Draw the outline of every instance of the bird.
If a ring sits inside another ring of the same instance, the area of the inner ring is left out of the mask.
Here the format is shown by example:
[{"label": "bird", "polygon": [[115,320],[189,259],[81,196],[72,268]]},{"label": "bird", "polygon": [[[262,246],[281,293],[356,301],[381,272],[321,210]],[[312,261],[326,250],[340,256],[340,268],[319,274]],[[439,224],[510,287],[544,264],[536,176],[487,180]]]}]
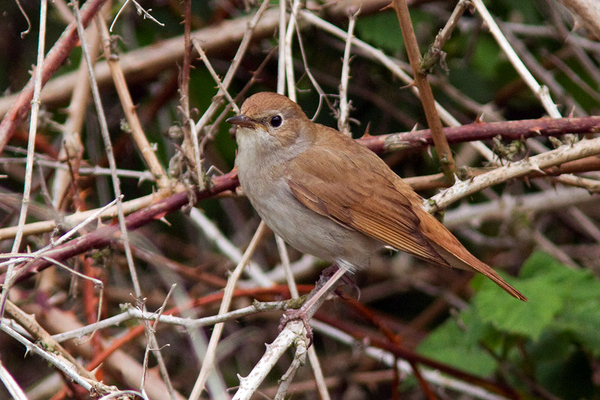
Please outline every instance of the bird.
[{"label": "bird", "polygon": [[509,284],[490,267],[470,253],[449,230],[423,207],[423,199],[375,153],[337,130],[311,121],[299,105],[284,95],[268,92],[260,92],[243,101],[239,114],[226,120],[237,127],[235,135],[238,148],[236,163],[240,186],[254,208],[267,225],[288,244],[300,251],[337,265],[345,271],[368,269],[371,257],[386,247],[410,254],[437,266],[480,272],[516,299],[527,301],[526,297]]}]

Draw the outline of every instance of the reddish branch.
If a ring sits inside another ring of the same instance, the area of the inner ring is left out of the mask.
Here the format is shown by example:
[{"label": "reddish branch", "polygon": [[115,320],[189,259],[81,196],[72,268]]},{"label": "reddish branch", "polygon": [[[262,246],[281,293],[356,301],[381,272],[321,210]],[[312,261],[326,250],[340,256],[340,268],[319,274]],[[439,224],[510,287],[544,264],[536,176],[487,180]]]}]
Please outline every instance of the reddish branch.
[{"label": "reddish branch", "polygon": [[[15,130],[31,109],[31,101],[33,97],[35,76],[38,72],[34,70],[34,73],[27,84],[20,93],[11,109],[5,116],[0,125],[0,154]],[[59,67],[64,63],[72,48],[79,44],[79,38],[77,32],[76,22],[74,19],[67,27],[59,39],[55,44],[47,55],[43,64],[42,79],[43,86],[54,74]],[[90,0],[85,3],[81,10],[81,22],[85,28],[107,0]]]},{"label": "reddish branch", "polygon": [[[112,241],[120,238],[121,232],[116,221],[109,225],[103,226],[85,235],[57,247],[44,253],[44,257],[59,261],[63,261],[93,249],[100,249],[109,245]],[[180,192],[131,214],[125,218],[127,229],[134,230],[148,223],[161,218],[167,214],[179,210],[189,202],[188,193]],[[233,190],[238,186],[237,171],[234,171],[214,179],[213,184],[207,189],[197,194],[197,199],[202,200],[228,190]],[[15,282],[19,282],[52,265],[50,261],[43,259],[38,259],[21,267]],[[0,276],[0,282],[4,282],[4,276]]]},{"label": "reddish branch", "polygon": [[[490,140],[498,136],[505,140],[522,140],[533,137],[542,136],[559,136],[570,133],[577,134],[600,133],[600,116],[590,116],[592,117],[568,118],[557,119],[545,118],[530,120],[509,121],[490,123],[475,123],[458,127],[452,127],[444,128],[443,131],[449,143],[459,143],[480,140]],[[368,147],[376,153],[382,153],[402,149],[407,149],[433,145],[430,130],[423,130],[393,134],[367,137],[359,139],[359,142]]]}]

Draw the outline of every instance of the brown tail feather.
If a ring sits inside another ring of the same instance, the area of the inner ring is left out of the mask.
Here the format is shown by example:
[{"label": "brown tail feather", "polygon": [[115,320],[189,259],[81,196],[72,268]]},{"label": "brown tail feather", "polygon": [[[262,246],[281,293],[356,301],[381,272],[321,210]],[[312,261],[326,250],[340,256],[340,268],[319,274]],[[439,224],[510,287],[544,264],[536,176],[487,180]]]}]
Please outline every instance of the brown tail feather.
[{"label": "brown tail feather", "polygon": [[468,270],[474,270],[483,274],[494,282],[512,296],[523,301],[528,301],[526,297],[500,277],[494,270],[471,254],[445,227],[430,214],[423,210],[418,214],[421,221],[421,229],[429,243],[444,260],[453,267]]},{"label": "brown tail feather", "polygon": [[457,242],[460,247],[458,250],[454,245],[452,249],[461,255],[456,254],[440,246],[439,244],[431,242],[431,244],[436,250],[452,267],[468,270],[474,270],[483,274],[494,282],[509,294],[518,299],[524,301],[529,301],[526,297],[503,279],[490,267],[486,264],[482,262],[472,255],[457,241]]}]

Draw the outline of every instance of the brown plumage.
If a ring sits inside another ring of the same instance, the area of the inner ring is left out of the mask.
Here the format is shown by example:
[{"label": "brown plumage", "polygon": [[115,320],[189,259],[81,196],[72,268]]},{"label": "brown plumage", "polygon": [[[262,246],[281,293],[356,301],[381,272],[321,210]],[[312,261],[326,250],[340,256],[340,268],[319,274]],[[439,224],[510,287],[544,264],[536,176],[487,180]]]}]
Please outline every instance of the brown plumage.
[{"label": "brown plumage", "polygon": [[270,227],[292,246],[326,260],[339,262],[342,266],[361,268],[367,267],[370,255],[386,245],[405,252],[437,265],[477,271],[484,274],[514,297],[527,301],[526,297],[503,280],[495,271],[468,252],[446,228],[423,208],[423,200],[374,153],[338,131],[310,121],[297,104],[283,96],[271,93],[260,93],[251,97],[243,104],[240,116],[231,118],[230,122],[238,125],[237,137],[239,148],[237,163],[241,186],[260,215]]}]

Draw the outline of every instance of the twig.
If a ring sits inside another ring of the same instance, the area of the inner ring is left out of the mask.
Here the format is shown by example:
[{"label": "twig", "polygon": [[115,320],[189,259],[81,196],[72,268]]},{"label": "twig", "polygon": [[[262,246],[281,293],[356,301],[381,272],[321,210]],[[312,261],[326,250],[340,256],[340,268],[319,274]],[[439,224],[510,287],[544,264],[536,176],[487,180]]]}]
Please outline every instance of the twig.
[{"label": "twig", "polygon": [[293,101],[297,101],[296,90],[295,84],[296,84],[294,73],[293,58],[292,51],[293,37],[297,23],[298,13],[303,3],[299,0],[294,0],[291,9],[290,16],[286,30],[285,41],[283,45],[285,50],[285,58],[287,89],[287,96]]},{"label": "twig", "polygon": [[233,108],[234,112],[239,113],[239,108],[231,96],[218,75],[212,66],[201,45],[198,40],[193,40],[193,44],[196,49],[209,72],[217,84],[220,92],[228,101],[232,108]]},{"label": "twig", "polygon": [[285,54],[286,56],[284,42],[285,44],[286,26],[286,19],[287,15],[286,8],[286,1],[279,1],[279,30],[278,61],[277,88],[277,93],[284,95],[285,93],[285,75],[286,67]]},{"label": "twig", "polygon": [[[570,80],[581,88],[588,95],[593,98],[596,102],[600,103],[600,95],[567,65],[565,62],[555,55],[551,53],[547,53],[546,56],[549,62],[553,64],[557,68],[565,74]],[[570,98],[571,102],[574,99]]]},{"label": "twig", "polygon": [[442,125],[436,109],[434,97],[426,75],[422,75],[419,71],[421,60],[421,56],[416,39],[411,20],[406,0],[394,0],[393,3],[401,27],[408,56],[413,73],[414,82],[419,90],[419,94],[425,112],[428,125],[432,132],[434,142],[441,168],[449,183],[454,183],[456,169],[452,155],[446,139],[442,131]]},{"label": "twig", "polygon": [[292,362],[288,368],[285,374],[279,380],[280,384],[276,394],[273,400],[284,400],[296,373],[305,363],[306,359],[306,355],[307,349],[303,346],[297,346]]},{"label": "twig", "polygon": [[[384,66],[396,77],[406,84],[409,85],[413,83],[413,79],[400,67],[405,64],[398,60],[388,56],[382,51],[377,49],[361,40],[356,38],[352,38],[352,45],[358,49],[362,50],[368,58],[378,61]],[[343,40],[347,39],[347,33],[341,29],[317,16],[309,10],[304,9],[300,11],[304,20],[321,29]],[[450,126],[459,126],[460,124],[449,112],[442,107],[439,103],[435,102],[437,110],[444,123]],[[411,85],[411,90],[418,95],[418,89]]]},{"label": "twig", "polygon": [[[269,2],[268,0],[263,0],[263,2],[252,18],[250,22],[246,22],[244,35],[238,48],[231,65],[222,81],[222,85],[224,88],[228,88],[235,74],[253,36],[254,32],[262,18],[266,13]],[[213,116],[222,102],[221,96],[224,94],[219,90],[212,103],[195,125],[195,131],[197,135],[200,135],[202,130]]]},{"label": "twig", "polygon": [[[119,376],[126,387],[134,387],[140,384],[143,371],[141,365],[131,356],[124,351],[119,349],[118,346],[114,347],[109,343],[103,340],[102,345],[106,350],[97,355],[90,343],[80,342],[77,346],[73,346],[72,351],[86,358],[91,360],[87,365],[86,369],[90,370],[96,368],[101,361],[104,368],[114,376]],[[28,304],[28,312],[33,312],[36,316],[36,318],[45,329],[51,332],[60,332],[67,329],[75,329],[81,327],[81,325],[72,312],[68,312],[49,306],[42,306],[34,304]],[[168,392],[160,376],[154,369],[148,372],[151,376],[147,383],[146,390],[150,399],[165,399],[169,397]],[[183,395],[177,394],[177,400],[184,400]],[[118,343],[120,340],[114,340]]]},{"label": "twig", "polygon": [[[73,4],[77,23],[78,34],[82,42],[82,50],[86,60],[93,97],[97,112],[102,135],[105,145],[113,183],[113,187],[117,201],[117,208],[122,237],[125,243],[125,250],[136,295],[141,299],[141,291],[133,263],[133,259],[131,255],[131,251],[128,245],[128,239],[123,210],[121,203],[121,198],[120,181],[116,173],[116,163],[112,148],[110,136],[103,107],[100,96],[99,90],[94,78],[91,61],[88,54],[83,29],[81,22],[81,16],[79,10],[78,2],[74,0]],[[99,17],[96,20],[99,25],[103,22]]]},{"label": "twig", "polygon": [[[113,188],[117,202],[118,219],[121,237],[124,243],[125,253],[134,290],[137,299],[141,302],[142,296],[142,292],[129,243],[127,227],[122,205],[122,199],[120,185],[120,181],[116,173],[116,162],[112,148],[110,136],[106,119],[97,84],[94,77],[92,66],[89,55],[87,51],[84,33],[79,10],[78,2],[75,0],[73,4],[77,24],[78,34],[81,39],[82,45],[82,49],[88,68],[91,89],[98,116],[101,132],[105,146],[107,158],[110,165]],[[108,38],[108,30],[102,18],[96,17],[97,26],[100,31],[100,35],[104,38]],[[127,104],[133,112],[133,105],[127,91],[124,91],[125,96],[121,97],[122,104]],[[110,44],[105,42],[103,47],[108,58],[110,58]],[[157,343],[152,330],[146,330],[147,335],[152,336],[149,343]],[[125,86],[124,76],[116,68],[117,80],[122,79],[122,84]],[[147,142],[139,124],[141,137],[136,139]],[[136,117],[128,122],[140,124]],[[164,363],[161,357],[157,357],[158,364]],[[167,387],[169,387],[169,381],[168,376],[163,377],[167,382]],[[155,156],[148,146],[146,149],[146,157],[148,157],[148,149]],[[154,159],[158,166],[158,159]],[[164,364],[162,370],[166,371]],[[171,387],[169,393],[173,392]],[[144,152],[144,148],[141,148],[142,152]]]},{"label": "twig", "polygon": [[[71,185],[76,186],[77,182],[71,180],[72,176],[77,177],[80,172],[80,165],[84,150],[80,134],[85,118],[85,113],[90,95],[89,80],[87,77],[88,71],[82,54],[80,65],[77,74],[79,78],[79,83],[74,88],[69,106],[67,110],[67,117],[62,134],[63,138],[59,155],[59,160],[67,159],[70,167],[70,169],[58,170],[52,185],[52,191],[53,205],[57,210],[63,202],[65,196],[68,190]],[[96,28],[88,28],[90,37],[90,58],[95,64],[99,50],[98,34]],[[78,193],[74,193],[75,203],[78,207],[77,201]]]},{"label": "twig", "polygon": [[561,3],[571,11],[577,18],[577,19],[596,40],[600,41],[600,5],[594,0],[561,0]]},{"label": "twig", "polygon": [[460,206],[445,213],[444,220],[444,225],[451,230],[469,224],[480,226],[486,222],[495,220],[500,221],[510,220],[512,215],[522,215],[528,213],[537,213],[563,209],[569,206],[598,202],[597,196],[591,196],[587,191],[577,188],[562,188],[558,187],[537,193],[517,196],[503,195],[499,199],[479,204],[470,204],[464,203]]},{"label": "twig", "polygon": [[519,74],[542,104],[550,116],[554,118],[561,118],[560,113],[551,98],[546,88],[539,85],[511,46],[491,15],[481,0],[471,0],[497,42]]},{"label": "twig", "polygon": [[[192,44],[191,37],[191,21],[192,17],[191,8],[191,0],[184,0],[184,54],[180,80],[180,92],[181,106],[183,115],[182,122],[183,139],[182,150],[188,160],[187,164],[191,174],[195,177],[196,185],[200,191],[205,187],[205,172],[202,160],[203,155],[196,132],[193,120],[191,116],[189,92],[190,75],[192,54],[193,47],[195,46],[202,56],[203,52],[200,47],[196,43]],[[209,71],[212,66],[208,65]]]},{"label": "twig", "polygon": [[[276,236],[276,242],[280,255],[281,261],[292,299],[299,299],[299,294],[291,267],[285,243],[281,237]],[[327,387],[319,359],[316,353],[314,346],[308,347],[308,355],[311,367],[312,367],[318,391],[322,400],[329,400],[330,396]],[[295,370],[302,363],[298,361],[304,356],[304,347],[297,347],[293,362],[288,371],[281,379],[284,383],[280,387],[277,393],[286,393],[292,381]]]},{"label": "twig", "polygon": [[155,18],[148,12],[152,10],[150,8],[147,12],[136,0],[125,0],[125,1],[117,13],[112,23],[111,22],[110,32],[111,32],[120,15],[129,2],[132,1],[134,4],[138,15],[143,15],[144,19],[148,18],[160,26],[164,26],[164,24],[155,19]]},{"label": "twig", "polygon": [[[490,392],[484,389],[479,385],[470,384],[463,381],[451,378],[435,370],[431,370],[427,369],[422,371],[423,377],[429,382],[438,386],[452,389],[469,395],[476,398],[488,400],[503,400],[506,398]],[[368,346],[362,351],[370,357],[389,366],[396,364],[402,372],[412,374],[412,369],[407,361],[397,359],[396,355],[390,353],[378,348],[372,346]],[[350,346],[354,346],[356,342],[355,338],[320,321],[313,321],[312,326],[315,330],[341,343],[344,343]]]},{"label": "twig", "polygon": [[[556,136],[556,137],[570,133],[577,134],[591,134],[596,133],[600,124],[600,116],[589,116],[591,117],[567,118],[554,119],[546,118],[486,123],[478,122],[467,125],[443,128],[443,132],[449,143],[462,143],[472,141],[492,140],[497,137],[504,141],[525,140],[529,138]],[[414,131],[374,136],[358,139],[359,142],[377,153],[382,153],[404,149],[412,149],[433,144],[430,130],[416,130]]]},{"label": "twig", "polygon": [[[544,84],[545,90],[551,91],[556,98],[562,103],[563,108],[567,110],[572,109],[576,115],[588,115],[581,106],[556,79],[552,73],[542,66],[526,47],[522,41],[518,39],[510,32],[506,32],[505,37],[526,67]],[[554,115],[550,114],[553,118],[558,118],[562,115],[558,114]],[[545,99],[547,102],[552,101],[552,99]]]},{"label": "twig", "polygon": [[[119,238],[118,233],[120,229],[118,225],[106,225],[100,227],[84,236],[73,240],[55,248],[45,253],[45,256],[58,261],[62,261],[76,255],[94,248],[102,248]],[[132,230],[144,225],[169,212],[180,209],[184,205],[189,203],[188,194],[183,191],[157,202],[154,202],[133,213],[126,218],[127,227]],[[232,173],[214,179],[212,186],[204,191],[195,194],[198,200],[213,196],[226,190],[233,190],[238,184],[237,177]],[[46,268],[51,264],[46,261],[42,260],[37,260],[28,265],[23,273],[19,276],[19,280],[25,279],[31,276],[32,273],[38,272]]]},{"label": "twig", "polygon": [[[43,348],[32,344],[37,349],[33,351],[48,360],[50,357],[50,362],[62,370],[61,365],[72,371],[67,375],[72,377],[76,382],[84,387],[91,384],[96,388],[105,393],[110,391],[106,386],[96,380],[93,374],[88,371],[78,363],[76,359],[57,342],[37,322],[32,316],[27,315],[10,301],[6,302],[6,311],[39,342],[43,343]],[[0,326],[0,328],[23,344],[30,350],[33,349],[28,345],[29,341],[16,332],[10,327]]]},{"label": "twig", "polygon": [[[263,356],[246,378],[240,377],[240,385],[238,390],[232,400],[244,400],[248,399],[253,395],[268,373],[273,367],[277,361],[290,346],[303,347],[307,346],[306,330],[302,321],[293,320],[286,324],[285,328],[282,330],[273,343],[267,345],[267,349]],[[324,287],[307,302],[302,307],[306,312],[307,318],[311,318],[327,298],[326,294],[332,292],[337,286],[337,282],[345,273],[344,267],[340,267],[333,276],[329,278]],[[306,349],[299,349],[302,354]]]},{"label": "twig", "polygon": [[161,323],[189,328],[195,328],[216,325],[214,324],[230,321],[234,321],[247,316],[254,315],[261,312],[269,312],[275,310],[283,310],[286,306],[285,302],[278,301],[276,302],[254,302],[253,305],[225,313],[201,318],[193,319],[186,317],[179,317],[151,312],[146,312],[125,304],[125,311],[121,313],[81,328],[53,335],[54,340],[60,343],[69,340],[80,338],[93,332],[99,330],[117,326],[127,321],[135,319],[140,319],[150,321],[160,321]]},{"label": "twig", "polygon": [[555,3],[551,0],[546,0],[546,2],[549,6],[547,11],[553,24],[550,25],[554,31],[558,33],[558,38],[560,38],[568,48],[573,55],[577,58],[587,73],[595,82],[596,86],[600,85],[600,72],[595,64],[584,50],[584,44],[577,42],[578,37],[570,30],[566,27],[562,17],[563,13],[561,13],[558,7],[552,7]]},{"label": "twig", "polygon": [[0,325],[0,329],[22,344],[31,352],[38,355],[61,371],[79,385],[88,391],[97,390],[96,383],[91,383],[86,379],[80,376],[72,364],[62,357],[51,352],[47,352],[18,333],[10,327],[4,324]]},{"label": "twig", "polygon": [[[157,157],[144,132],[128,88],[124,73],[119,63],[119,59],[118,55],[113,53],[111,46],[112,41],[105,21],[101,18],[96,18],[97,27],[102,40],[103,51],[113,78],[116,90],[127,120],[128,126],[131,131],[132,136],[147,166],[156,179],[159,187],[164,188],[169,187],[169,183],[162,166]],[[93,75],[93,70],[90,65],[89,73]]]},{"label": "twig", "polygon": [[[178,36],[152,45],[131,51],[120,55],[120,64],[129,83],[139,82],[148,76],[175,66],[175,62],[183,58],[184,49],[181,45],[183,37]],[[216,49],[227,48],[241,41],[246,32],[247,25],[255,16],[223,21],[222,23],[192,32],[192,37],[200,41],[207,53]],[[52,103],[68,101],[74,86],[78,84],[77,72],[71,72],[54,78],[45,85],[42,94],[42,102],[47,103]],[[252,37],[255,39],[267,37],[277,28],[278,18],[277,10],[267,10],[254,28]],[[29,98],[21,100],[19,95],[10,95],[0,98],[0,116],[7,114],[15,105],[21,102],[29,102],[31,98],[31,92]],[[97,82],[101,85],[113,84],[106,60],[98,63],[95,68]],[[95,2],[87,2],[83,9],[83,14],[88,5]],[[48,57],[45,63],[48,67]]]},{"label": "twig", "polygon": [[591,140],[584,139],[574,144],[564,145],[554,150],[501,167],[489,172],[475,177],[468,181],[457,182],[454,186],[434,196],[427,201],[426,207],[430,212],[444,208],[461,198],[477,192],[483,189],[505,181],[527,175],[529,173],[535,171],[543,173],[542,169],[548,168],[557,165],[570,161],[600,154],[600,138],[596,138]]},{"label": "twig", "polygon": [[346,43],[344,53],[342,68],[342,72],[339,89],[340,102],[338,124],[338,130],[350,137],[351,133],[349,125],[349,121],[350,105],[348,101],[348,85],[350,76],[349,72],[350,68],[350,59],[352,39],[355,23],[360,10],[352,14],[349,18],[349,23]]},{"label": "twig", "polygon": [[[257,245],[261,238],[265,230],[266,226],[262,221],[255,233],[242,258],[230,276],[224,291],[223,299],[219,310],[219,314],[225,314],[229,309],[231,302],[233,291],[242,272],[255,250]],[[190,400],[198,400],[204,389],[204,386],[209,374],[213,372],[215,367],[214,363],[216,348],[222,334],[224,323],[218,323],[214,327],[200,372],[190,396]],[[215,397],[215,392],[211,394]]]},{"label": "twig", "polygon": [[[58,68],[62,66],[70,51],[78,42],[77,26],[75,22],[71,22],[67,27],[59,39],[48,53],[45,60],[45,66],[42,71],[37,71],[34,77],[32,77],[16,98],[10,99],[8,103],[10,107],[0,124],[0,154],[19,124],[27,114],[31,107],[31,100],[33,96],[35,80],[37,75],[42,75],[42,86],[46,83]],[[81,22],[85,28],[91,20],[98,11],[107,0],[93,0],[86,2],[82,10],[81,17]]]},{"label": "twig", "polygon": [[[145,381],[147,375],[149,354],[152,351],[157,360],[161,375],[162,376],[171,399],[176,400],[176,395],[163,358],[155,334],[160,318],[166,307],[166,305],[176,286],[174,283],[165,297],[162,305],[156,314],[157,316],[156,322],[151,327],[149,324],[145,324],[145,330],[147,343],[144,355],[142,380],[140,384],[140,388],[144,393]],[[143,304],[139,311],[143,311]]]},{"label": "twig", "polygon": [[8,370],[6,369],[1,360],[0,361],[0,379],[8,391],[11,396],[16,400],[28,400],[27,396],[23,390],[12,376]]},{"label": "twig", "polygon": [[[40,106],[40,94],[42,87],[42,73],[44,65],[47,13],[47,0],[42,0],[40,4],[40,22],[38,39],[37,60],[34,79],[34,90],[31,108],[31,112],[27,153],[27,159],[23,195],[15,239],[12,248],[12,253],[18,252],[20,247],[30,199],[32,176],[34,160],[35,144]],[[0,318],[3,316],[5,304],[7,300],[8,292],[13,282],[13,276],[15,264],[11,263],[8,268],[2,289],[0,293]]]},{"label": "twig", "polygon": [[441,61],[444,62],[443,58],[445,54],[442,50],[443,47],[452,34],[464,12],[473,5],[469,0],[460,0],[457,4],[443,29],[439,32],[434,41],[423,58],[420,66],[419,73],[424,75],[430,73],[434,66]]}]

